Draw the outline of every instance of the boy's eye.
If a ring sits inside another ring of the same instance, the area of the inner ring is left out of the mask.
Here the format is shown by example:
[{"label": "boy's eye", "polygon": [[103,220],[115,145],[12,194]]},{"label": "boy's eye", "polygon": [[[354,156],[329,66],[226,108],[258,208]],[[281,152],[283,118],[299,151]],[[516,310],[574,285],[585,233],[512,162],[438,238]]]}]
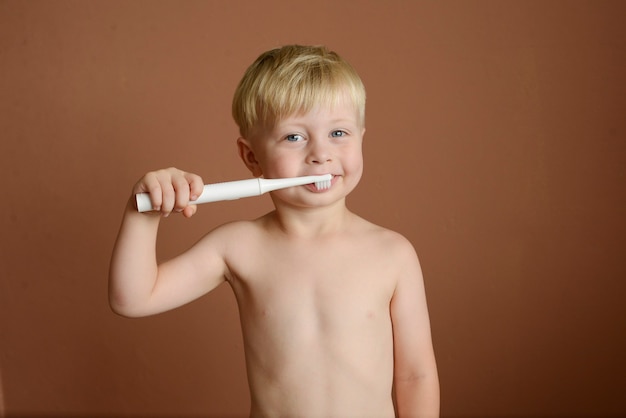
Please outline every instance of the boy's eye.
[{"label": "boy's eye", "polygon": [[296,142],[301,141],[304,139],[302,135],[296,134],[290,134],[285,137],[286,141],[291,142]]},{"label": "boy's eye", "polygon": [[336,130],[331,132],[331,137],[343,137],[347,135],[347,134],[345,131],[341,130]]}]

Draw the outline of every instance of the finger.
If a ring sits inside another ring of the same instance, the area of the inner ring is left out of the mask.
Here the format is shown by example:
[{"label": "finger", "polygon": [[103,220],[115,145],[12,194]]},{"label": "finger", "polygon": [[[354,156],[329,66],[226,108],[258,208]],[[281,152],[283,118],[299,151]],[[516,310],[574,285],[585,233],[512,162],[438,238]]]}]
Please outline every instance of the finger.
[{"label": "finger", "polygon": [[203,191],[204,185],[203,181],[201,177],[195,174],[191,173],[185,173],[185,177],[189,185],[190,195],[190,200],[197,200]]},{"label": "finger", "polygon": [[161,214],[166,217],[171,213],[175,205],[176,194],[173,186],[171,181],[167,182],[161,183],[162,198],[162,202],[160,210]]},{"label": "finger", "polygon": [[172,179],[172,185],[175,192],[175,198],[174,209],[176,212],[180,212],[187,206],[189,202],[190,192],[190,186],[187,180],[184,176],[178,176]]},{"label": "finger", "polygon": [[183,209],[183,215],[187,218],[191,218],[197,211],[197,205],[189,205]]},{"label": "finger", "polygon": [[155,173],[149,173],[145,176],[139,181],[135,187],[134,193],[138,193],[147,192],[150,194],[150,199],[153,210],[159,211],[161,207],[162,203],[162,190],[161,185]]}]

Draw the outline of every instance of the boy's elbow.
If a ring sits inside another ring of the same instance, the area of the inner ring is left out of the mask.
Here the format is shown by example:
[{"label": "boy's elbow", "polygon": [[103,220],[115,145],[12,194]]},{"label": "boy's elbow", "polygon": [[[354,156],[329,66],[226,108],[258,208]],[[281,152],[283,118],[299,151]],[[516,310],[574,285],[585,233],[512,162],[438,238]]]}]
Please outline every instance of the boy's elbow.
[{"label": "boy's elbow", "polygon": [[397,413],[397,417],[411,417],[438,418],[440,411],[440,392],[438,378],[436,373],[421,373],[419,374],[411,374],[395,379],[394,385],[396,393]]},{"label": "boy's elbow", "polygon": [[122,304],[120,304],[110,298],[109,301],[109,306],[112,311],[116,314],[123,317],[131,318],[136,317],[136,316],[132,310]]},{"label": "boy's elbow", "polygon": [[109,293],[109,306],[112,311],[116,314],[123,317],[128,318],[136,318],[140,317],[147,316],[147,314],[137,307],[132,304],[124,302],[123,298],[116,297],[113,293]]},{"label": "boy's elbow", "polygon": [[112,304],[110,302],[110,307],[113,312],[118,315],[127,318],[138,318],[148,316],[148,314],[140,310],[135,309],[120,305]]},{"label": "boy's elbow", "polygon": [[126,307],[110,302],[109,305],[111,310],[116,314],[123,317],[128,318],[135,318],[139,316],[134,312]]},{"label": "boy's elbow", "polygon": [[433,383],[438,384],[438,377],[436,371],[421,371],[419,372],[411,372],[395,376],[395,383],[397,384],[414,385],[433,384]]}]

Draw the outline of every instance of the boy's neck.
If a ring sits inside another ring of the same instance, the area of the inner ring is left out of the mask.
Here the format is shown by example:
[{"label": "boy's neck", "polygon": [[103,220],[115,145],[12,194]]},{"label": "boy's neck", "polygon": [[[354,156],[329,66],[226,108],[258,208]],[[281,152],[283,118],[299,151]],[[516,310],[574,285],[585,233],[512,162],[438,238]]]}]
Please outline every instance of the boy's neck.
[{"label": "boy's neck", "polygon": [[332,205],[319,208],[299,208],[277,205],[270,219],[280,231],[289,236],[296,238],[306,238],[325,237],[345,231],[352,216],[352,214],[345,205],[345,200]]}]

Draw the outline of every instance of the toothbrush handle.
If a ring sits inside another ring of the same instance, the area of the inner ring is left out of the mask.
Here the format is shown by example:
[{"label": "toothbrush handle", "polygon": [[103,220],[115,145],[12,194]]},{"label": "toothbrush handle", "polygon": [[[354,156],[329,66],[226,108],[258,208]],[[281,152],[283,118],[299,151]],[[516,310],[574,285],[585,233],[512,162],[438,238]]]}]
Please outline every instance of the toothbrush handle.
[{"label": "toothbrush handle", "polygon": [[[199,204],[227,200],[234,200],[246,197],[257,196],[262,195],[260,178],[225,182],[204,185],[203,191],[197,199],[189,203],[195,204]],[[137,208],[139,212],[145,212],[153,210],[149,193],[137,193],[136,198]]]}]

